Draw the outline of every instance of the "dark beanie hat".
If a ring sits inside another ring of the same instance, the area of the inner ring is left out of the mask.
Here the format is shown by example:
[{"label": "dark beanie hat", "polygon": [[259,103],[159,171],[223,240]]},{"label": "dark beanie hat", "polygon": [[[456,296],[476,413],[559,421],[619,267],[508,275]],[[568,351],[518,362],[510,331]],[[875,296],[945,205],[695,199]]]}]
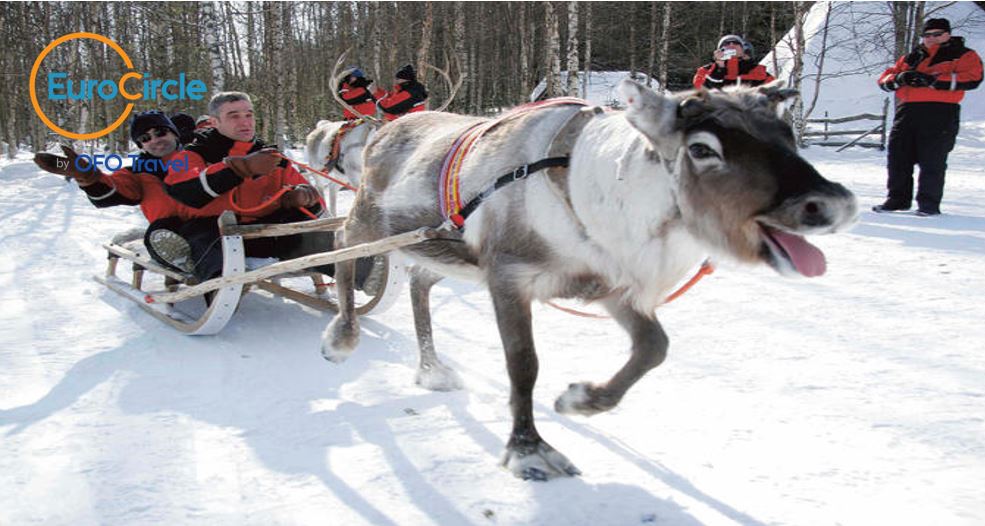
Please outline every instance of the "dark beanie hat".
[{"label": "dark beanie hat", "polygon": [[923,30],[925,32],[929,30],[941,30],[945,31],[949,33],[951,30],[950,24],[948,20],[944,18],[933,18],[935,19],[930,19],[925,22]]},{"label": "dark beanie hat", "polygon": [[162,112],[157,110],[153,110],[139,113],[135,115],[131,123],[130,132],[131,139],[140,147],[139,137],[152,128],[166,128],[172,131],[176,136],[180,137],[180,134],[172,121]]},{"label": "dark beanie hat", "polygon": [[409,64],[404,66],[398,70],[395,76],[397,79],[412,80],[416,80],[416,74],[412,65]]},{"label": "dark beanie hat", "polygon": [[183,144],[187,144],[193,139],[193,135],[195,128],[195,118],[188,114],[180,112],[171,115],[170,119],[175,126],[179,131],[179,141]]}]

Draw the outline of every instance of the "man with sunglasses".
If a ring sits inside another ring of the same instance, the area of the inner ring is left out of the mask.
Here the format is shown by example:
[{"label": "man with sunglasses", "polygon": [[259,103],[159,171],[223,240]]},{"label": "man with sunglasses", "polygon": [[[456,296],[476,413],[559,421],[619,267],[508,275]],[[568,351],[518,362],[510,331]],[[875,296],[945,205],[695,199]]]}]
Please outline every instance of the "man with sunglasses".
[{"label": "man with sunglasses", "polygon": [[774,77],[768,73],[765,67],[756,63],[753,59],[753,46],[738,35],[726,35],[720,39],[717,47],[713,54],[713,62],[698,68],[692,81],[695,89],[719,89],[729,86],[758,86],[773,81]]},{"label": "man with sunglasses", "polygon": [[36,153],[34,160],[37,165],[47,171],[75,179],[92,203],[99,208],[123,205],[139,205],[145,217],[152,222],[165,217],[186,216],[190,209],[173,200],[166,192],[163,181],[166,175],[165,161],[179,166],[187,162],[179,146],[177,128],[161,111],[148,111],[136,114],[131,122],[130,137],[141,151],[130,166],[122,168],[107,175],[91,165],[87,159],[79,159],[78,154],[69,146],[61,145],[65,157],[47,153]]},{"label": "man with sunglasses", "polygon": [[965,91],[977,88],[982,80],[983,72],[982,61],[975,51],[965,47],[963,37],[951,37],[949,20],[941,18],[928,19],[924,26],[921,44],[908,54],[903,56],[879,77],[878,84],[883,90],[895,92],[896,110],[888,148],[888,196],[884,203],[871,208],[876,212],[886,212],[910,210],[913,198],[913,173],[915,164],[920,166],[919,182],[916,197],[919,216],[939,216],[944,186],[947,156],[953,148],[959,128],[960,104]]}]

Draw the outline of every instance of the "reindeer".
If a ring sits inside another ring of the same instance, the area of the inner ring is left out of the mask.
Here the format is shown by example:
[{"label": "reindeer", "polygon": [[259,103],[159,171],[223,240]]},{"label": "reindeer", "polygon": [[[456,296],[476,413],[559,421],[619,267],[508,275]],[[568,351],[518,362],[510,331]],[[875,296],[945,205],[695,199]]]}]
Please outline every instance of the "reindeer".
[{"label": "reindeer", "polygon": [[[313,167],[323,167],[332,177],[344,181],[354,187],[359,187],[362,170],[362,150],[385,121],[367,114],[359,119],[359,124],[351,129],[340,139],[337,158],[331,158],[333,144],[338,134],[347,121],[319,121],[306,138],[305,155],[307,164]],[[442,105],[434,111],[442,112],[451,104],[464,81],[464,76],[460,75],[457,82],[452,82],[448,69],[441,69],[429,64],[424,65],[437,72],[449,85],[449,95]],[[334,87],[338,86],[343,74],[338,71],[350,51],[346,51],[337,60],[330,76],[333,97],[338,104],[353,113],[359,113],[343,100]],[[337,212],[338,186],[319,178],[314,183],[325,195],[327,189],[329,213],[334,217]]]},{"label": "reindeer", "polygon": [[[513,426],[501,463],[519,478],[541,480],[581,473],[568,459],[542,439],[534,425],[531,394],[539,371],[531,324],[531,301],[560,297],[598,301],[631,337],[631,357],[612,378],[602,383],[574,382],[554,403],[560,413],[591,415],[614,408],[634,383],[665,359],[669,341],[654,312],[670,292],[708,256],[768,265],[783,275],[819,276],[825,270],[824,254],[802,236],[840,231],[854,223],[858,213],[856,198],[843,185],[826,180],[798,154],[791,128],[776,113],[797,92],[772,86],[725,92],[692,92],[664,96],[627,79],[619,86],[628,108],[591,117],[573,143],[566,180],[536,173],[493,192],[466,221],[460,238],[434,240],[400,249],[419,264],[411,276],[412,302],[421,357],[418,384],[441,388],[456,383],[434,352],[428,303],[429,289],[445,275],[484,281],[490,292],[506,358]],[[426,112],[406,117],[380,130],[364,151],[363,183],[344,228],[344,244],[350,246],[446,221],[439,210],[438,170],[446,151],[462,132],[483,118]],[[544,157],[559,129],[583,108],[560,106],[534,111],[491,130],[464,162],[460,181],[463,200],[482,192],[499,174]],[[352,309],[352,263],[336,266],[341,308],[323,334],[322,353],[329,361],[342,362],[357,346],[360,328]]]}]

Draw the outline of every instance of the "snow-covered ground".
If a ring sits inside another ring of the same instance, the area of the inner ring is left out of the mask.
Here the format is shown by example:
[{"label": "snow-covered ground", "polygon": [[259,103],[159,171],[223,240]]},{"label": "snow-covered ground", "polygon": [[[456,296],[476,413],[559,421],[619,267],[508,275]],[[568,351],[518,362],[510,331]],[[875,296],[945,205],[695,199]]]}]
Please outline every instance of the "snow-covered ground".
[{"label": "snow-covered ground", "polygon": [[[865,213],[852,232],[815,239],[829,257],[829,274],[814,280],[786,280],[767,269],[725,265],[659,314],[672,339],[669,360],[638,384],[615,411],[592,418],[569,418],[553,412],[552,401],[571,381],[605,379],[626,359],[628,340],[614,322],[580,319],[541,305],[534,312],[541,360],[536,412],[542,434],[584,471],[580,478],[542,483],[520,482],[496,464],[509,428],[507,379],[489,297],[479,286],[447,281],[434,289],[436,341],[445,360],[463,375],[465,391],[435,394],[413,386],[416,347],[407,295],[390,311],[364,320],[362,346],[340,367],[322,360],[317,345],[330,315],[256,293],[247,296],[234,320],[219,336],[195,338],[177,333],[89,279],[105,267],[100,242],[143,221],[135,209],[95,210],[74,185],[38,171],[25,155],[0,168],[0,524],[714,524],[982,524],[985,520],[985,355],[982,351],[985,283],[985,122],[967,123],[951,164],[941,218]],[[883,198],[883,152],[834,152],[815,148],[806,152],[824,174],[856,191],[865,210]]]}]

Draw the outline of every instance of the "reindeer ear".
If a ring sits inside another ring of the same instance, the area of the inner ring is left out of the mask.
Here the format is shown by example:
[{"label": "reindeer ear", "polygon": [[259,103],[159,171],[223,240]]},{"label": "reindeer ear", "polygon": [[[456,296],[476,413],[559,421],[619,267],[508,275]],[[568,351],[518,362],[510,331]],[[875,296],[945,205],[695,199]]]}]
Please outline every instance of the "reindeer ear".
[{"label": "reindeer ear", "polygon": [[757,92],[762,96],[763,103],[769,107],[771,111],[777,115],[781,115],[788,105],[792,103],[800,94],[798,90],[787,88],[783,88],[784,81],[780,80],[775,81],[757,88]]},{"label": "reindeer ear", "polygon": [[657,93],[634,81],[627,79],[621,82],[619,86],[620,94],[627,103],[626,118],[630,124],[650,140],[657,147],[672,138],[677,126],[677,102],[672,98]]}]

